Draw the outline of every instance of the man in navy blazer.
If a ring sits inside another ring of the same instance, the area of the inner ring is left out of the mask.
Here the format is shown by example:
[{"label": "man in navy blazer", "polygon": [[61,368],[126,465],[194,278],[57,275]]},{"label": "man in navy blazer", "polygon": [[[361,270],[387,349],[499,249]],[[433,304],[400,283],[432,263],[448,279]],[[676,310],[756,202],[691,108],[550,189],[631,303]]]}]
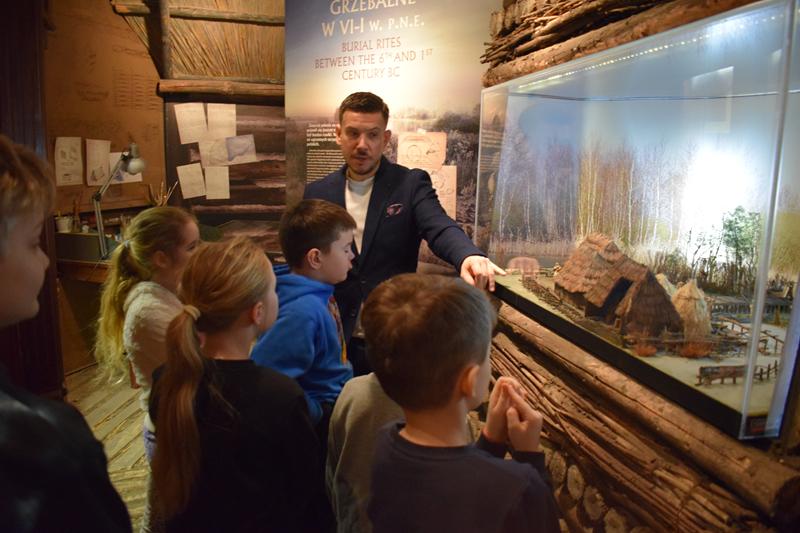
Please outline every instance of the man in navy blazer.
[{"label": "man in navy blazer", "polygon": [[352,341],[362,303],[374,288],[383,281],[397,274],[416,271],[420,241],[424,238],[436,255],[455,266],[463,279],[476,286],[494,291],[494,273],[504,273],[486,257],[446,213],[440,204],[428,173],[418,169],[411,169],[389,162],[382,154],[391,137],[391,132],[387,129],[389,110],[381,98],[371,93],[357,92],[347,97],[340,106],[336,136],[346,162],[342,168],[320,180],[306,185],[304,197],[323,199],[345,207],[358,224],[354,241],[355,260],[347,279],[336,286],[335,297],[339,306],[349,355],[356,375],[369,372],[363,352],[363,344],[357,330]]}]

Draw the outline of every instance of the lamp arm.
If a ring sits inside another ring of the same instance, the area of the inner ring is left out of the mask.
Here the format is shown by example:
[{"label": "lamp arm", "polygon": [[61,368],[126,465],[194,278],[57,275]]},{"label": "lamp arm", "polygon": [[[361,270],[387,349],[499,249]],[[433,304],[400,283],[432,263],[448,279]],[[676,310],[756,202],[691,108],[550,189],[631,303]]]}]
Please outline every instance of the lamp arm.
[{"label": "lamp arm", "polygon": [[130,154],[122,153],[118,161],[109,176],[96,193],[92,197],[92,202],[95,216],[98,235],[101,260],[107,259],[108,251],[104,231],[104,227],[100,203],[104,195],[117,173],[130,156]]}]

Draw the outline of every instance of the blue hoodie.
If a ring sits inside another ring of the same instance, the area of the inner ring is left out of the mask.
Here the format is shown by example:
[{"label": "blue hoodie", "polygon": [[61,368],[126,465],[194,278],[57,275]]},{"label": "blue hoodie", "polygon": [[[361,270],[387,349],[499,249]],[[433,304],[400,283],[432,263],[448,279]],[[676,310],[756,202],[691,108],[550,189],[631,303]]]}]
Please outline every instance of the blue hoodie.
[{"label": "blue hoodie", "polygon": [[276,291],[278,296],[279,310],[275,324],[258,340],[251,353],[251,357],[258,365],[271,368],[295,379],[305,392],[312,420],[317,423],[323,414],[319,402],[335,402],[344,385],[353,375],[351,363],[342,361],[342,351],[335,321],[327,307],[335,286],[292,273],[287,265],[281,265],[274,268],[277,279]]}]

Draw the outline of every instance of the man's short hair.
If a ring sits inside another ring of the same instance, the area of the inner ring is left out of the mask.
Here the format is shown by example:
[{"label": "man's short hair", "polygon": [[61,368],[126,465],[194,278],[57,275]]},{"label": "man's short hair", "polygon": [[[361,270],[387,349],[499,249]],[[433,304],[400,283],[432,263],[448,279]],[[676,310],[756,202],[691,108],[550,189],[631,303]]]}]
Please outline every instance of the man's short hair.
[{"label": "man's short hair", "polygon": [[305,199],[286,211],[281,220],[279,230],[279,238],[282,251],[289,266],[293,268],[298,268],[302,266],[305,257],[309,250],[317,248],[324,252],[328,252],[332,243],[339,239],[342,232],[356,229],[356,222],[348,212],[340,206],[324,200],[312,199]]},{"label": "man's short hair", "polygon": [[55,194],[55,186],[49,167],[38,158],[34,152],[25,146],[14,144],[10,138],[0,134],[0,258],[5,254],[8,237],[19,217],[39,212],[42,216],[47,216],[52,208]]},{"label": "man's short hair", "polygon": [[370,293],[361,314],[367,348],[367,358],[387,395],[403,408],[413,411],[437,408],[446,404],[452,396],[458,376],[467,365],[483,363],[487,354],[496,320],[496,313],[484,292],[455,277],[419,274],[401,274],[384,282]]},{"label": "man's short hair", "polygon": [[389,109],[386,103],[378,96],[370,92],[355,92],[346,97],[339,106],[338,115],[339,124],[342,123],[343,116],[345,111],[350,111],[360,113],[381,113],[385,122],[388,123],[389,115]]}]

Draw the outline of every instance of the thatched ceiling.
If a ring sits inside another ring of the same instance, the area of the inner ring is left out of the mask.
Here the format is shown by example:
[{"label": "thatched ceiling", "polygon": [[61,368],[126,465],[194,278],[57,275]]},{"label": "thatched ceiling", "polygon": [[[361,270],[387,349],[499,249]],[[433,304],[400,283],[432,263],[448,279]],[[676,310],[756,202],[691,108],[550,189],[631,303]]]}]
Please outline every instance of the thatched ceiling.
[{"label": "thatched ceiling", "polygon": [[[171,78],[190,78],[223,79],[269,83],[284,83],[284,0],[164,0],[169,2],[170,13]],[[167,78],[162,60],[160,3],[153,0],[110,0],[115,11],[123,16],[147,47],[162,77]],[[240,20],[211,20],[225,17]]]}]

